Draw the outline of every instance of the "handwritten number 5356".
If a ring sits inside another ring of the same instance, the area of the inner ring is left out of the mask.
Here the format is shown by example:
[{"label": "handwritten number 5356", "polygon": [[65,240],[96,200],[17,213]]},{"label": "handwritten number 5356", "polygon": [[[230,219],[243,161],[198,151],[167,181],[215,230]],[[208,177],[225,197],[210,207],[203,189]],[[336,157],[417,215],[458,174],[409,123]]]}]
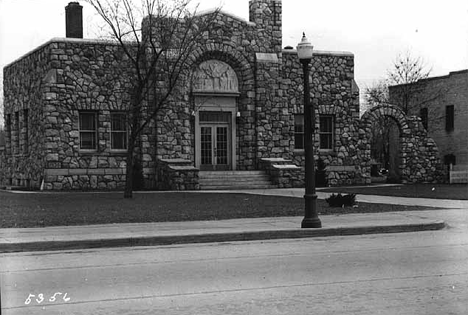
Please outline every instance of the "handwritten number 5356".
[{"label": "handwritten number 5356", "polygon": [[[40,304],[45,301],[44,294],[41,293],[37,295],[37,296],[33,294],[29,294],[28,298],[26,299],[25,304],[28,305],[32,302],[34,301],[39,304]],[[57,302],[57,301],[60,297],[63,301],[67,302],[71,300],[69,299],[71,298],[67,297],[67,293],[56,292],[54,295],[50,296],[51,297],[47,300],[50,302]]]}]

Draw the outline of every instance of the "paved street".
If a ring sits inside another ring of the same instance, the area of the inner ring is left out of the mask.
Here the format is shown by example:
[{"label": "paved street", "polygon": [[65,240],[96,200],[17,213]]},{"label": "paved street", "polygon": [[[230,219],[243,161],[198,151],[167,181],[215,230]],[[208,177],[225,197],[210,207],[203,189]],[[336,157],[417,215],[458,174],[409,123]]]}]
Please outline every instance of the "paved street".
[{"label": "paved street", "polygon": [[468,314],[468,243],[467,214],[462,210],[415,212],[436,219],[445,219],[450,227],[440,231],[410,233],[254,242],[129,248],[59,252],[4,254],[0,256],[2,295],[2,314],[312,314],[424,314]]}]

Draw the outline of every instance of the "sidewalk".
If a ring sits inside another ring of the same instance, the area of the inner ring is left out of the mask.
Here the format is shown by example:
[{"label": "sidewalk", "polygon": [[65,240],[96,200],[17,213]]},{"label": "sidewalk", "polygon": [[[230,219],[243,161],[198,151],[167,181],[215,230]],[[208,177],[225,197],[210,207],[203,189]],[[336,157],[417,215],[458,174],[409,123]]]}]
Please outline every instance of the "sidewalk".
[{"label": "sidewalk", "polygon": [[[415,198],[374,195],[367,195],[359,194],[355,197],[357,202],[374,203],[398,205],[432,207],[450,209],[468,209],[468,200],[439,199]],[[303,198],[304,194],[304,188],[283,188],[285,189],[247,190],[215,191],[203,191],[206,193],[239,193],[263,195],[294,197]],[[321,192],[319,187],[316,192],[319,199],[324,199],[329,197],[333,193],[329,192]]]},{"label": "sidewalk", "polygon": [[335,216],[326,215],[320,217],[323,227],[319,229],[300,229],[302,217],[285,217],[229,220],[217,221],[174,222],[156,223],[100,225],[10,229],[0,229],[0,253],[30,251],[70,250],[75,249],[135,246],[150,246],[195,243],[220,242],[319,237],[408,232],[441,229],[445,227],[445,222],[431,219],[409,212],[392,212],[388,213],[354,214]]}]

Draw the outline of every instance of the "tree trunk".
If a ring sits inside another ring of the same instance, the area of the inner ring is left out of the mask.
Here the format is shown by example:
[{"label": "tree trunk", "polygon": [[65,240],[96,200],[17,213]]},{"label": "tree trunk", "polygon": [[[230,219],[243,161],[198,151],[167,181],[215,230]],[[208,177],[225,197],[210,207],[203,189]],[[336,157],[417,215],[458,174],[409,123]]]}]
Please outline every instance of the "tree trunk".
[{"label": "tree trunk", "polygon": [[124,194],[124,198],[133,198],[134,164],[134,154],[136,143],[138,136],[138,132],[140,124],[140,100],[142,96],[142,90],[143,90],[141,82],[139,82],[136,87],[134,91],[133,99],[131,105],[131,130],[128,145],[126,161],[126,180]]},{"label": "tree trunk", "polygon": [[126,178],[124,194],[124,198],[128,198],[129,199],[133,198],[133,175],[134,153],[134,141],[129,141],[129,144],[127,152],[126,163]]}]

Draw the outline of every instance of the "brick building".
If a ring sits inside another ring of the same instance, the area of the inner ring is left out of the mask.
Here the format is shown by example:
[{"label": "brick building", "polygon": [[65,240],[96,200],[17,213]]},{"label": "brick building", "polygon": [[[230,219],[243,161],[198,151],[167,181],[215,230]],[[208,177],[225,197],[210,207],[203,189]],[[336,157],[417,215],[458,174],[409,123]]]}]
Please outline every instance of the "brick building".
[{"label": "brick building", "polygon": [[[262,171],[276,187],[302,186],[303,182],[304,146],[303,88],[302,69],[295,50],[282,48],[282,4],[280,0],[250,0],[250,21],[222,12],[216,17],[216,27],[197,43],[186,70],[193,74],[193,81],[172,96],[172,106],[162,112],[148,126],[137,141],[137,168],[145,189],[205,189],[202,178],[211,172],[230,172],[228,178],[245,177],[249,174],[241,171]],[[127,87],[132,85],[128,62],[119,45],[109,42],[79,38],[80,28],[74,28],[74,38],[54,38],[4,68],[6,143],[4,166],[2,170],[4,184],[51,190],[96,189],[120,189],[124,186],[128,132],[125,122],[130,98]],[[354,80],[354,55],[347,52],[315,51],[311,66],[311,99],[316,111],[315,156],[325,161],[329,185],[370,183],[370,148],[367,140],[368,124],[363,125],[359,117],[359,91]],[[79,17],[66,17],[80,22],[81,6],[71,2]],[[406,129],[408,124],[399,118]],[[143,27],[144,33],[152,30]]]},{"label": "brick building", "polygon": [[435,141],[439,149],[440,158],[447,164],[455,164],[454,168],[459,170],[468,169],[468,119],[468,70],[461,70],[463,71],[451,72],[449,75],[425,79],[411,85],[399,85],[389,87],[390,101],[395,104],[401,105],[407,103],[408,114],[419,116],[430,137]]}]

